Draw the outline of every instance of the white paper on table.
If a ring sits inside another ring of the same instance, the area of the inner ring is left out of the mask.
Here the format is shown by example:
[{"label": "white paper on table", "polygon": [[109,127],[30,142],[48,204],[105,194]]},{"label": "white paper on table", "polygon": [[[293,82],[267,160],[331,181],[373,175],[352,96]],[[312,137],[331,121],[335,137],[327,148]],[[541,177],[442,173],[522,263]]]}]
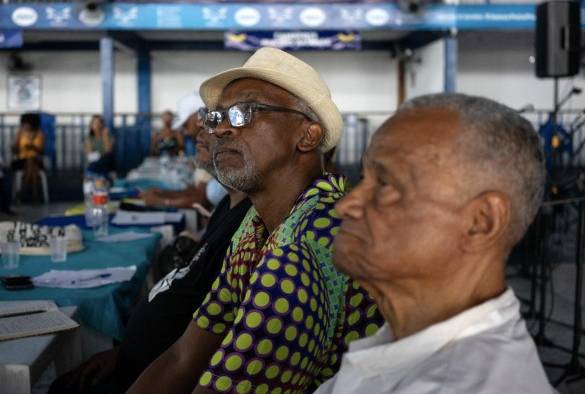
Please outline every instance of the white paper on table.
[{"label": "white paper on table", "polygon": [[112,221],[113,224],[126,225],[145,225],[152,224],[156,225],[165,223],[165,212],[136,212],[132,211],[118,210],[118,211]]},{"label": "white paper on table", "polygon": [[130,280],[136,272],[136,265],[126,267],[116,267],[93,270],[52,270],[36,277],[32,278],[34,285],[38,287],[75,288],[86,288],[97,287],[114,283],[126,281]]},{"label": "white paper on table", "polygon": [[184,214],[181,212],[165,212],[165,222],[168,223],[179,223],[182,219]]},{"label": "white paper on table", "polygon": [[38,335],[42,335],[55,332],[76,328],[80,325],[71,319],[61,311],[57,309],[44,312],[0,318],[0,340],[5,340]]},{"label": "white paper on table", "polygon": [[97,241],[110,243],[121,242],[126,242],[148,238],[152,236],[152,233],[146,233],[131,231],[123,232],[101,237],[96,239]]},{"label": "white paper on table", "polygon": [[113,224],[124,225],[160,225],[166,223],[177,223],[181,221],[183,217],[183,212],[140,212],[120,210],[116,214],[112,221]]}]

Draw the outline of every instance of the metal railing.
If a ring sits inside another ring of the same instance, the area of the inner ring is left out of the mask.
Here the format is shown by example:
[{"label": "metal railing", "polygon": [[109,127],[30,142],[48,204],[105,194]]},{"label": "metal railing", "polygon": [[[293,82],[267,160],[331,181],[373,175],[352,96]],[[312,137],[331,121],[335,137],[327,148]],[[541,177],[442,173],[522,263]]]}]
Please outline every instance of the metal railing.
[{"label": "metal railing", "polygon": [[[115,115],[113,135],[115,139],[115,150],[119,172],[124,173],[140,164],[148,154],[151,131],[161,127],[160,114],[147,114],[121,113]],[[344,132],[336,153],[335,164],[354,181],[359,177],[362,156],[375,130],[392,113],[386,112],[344,113]],[[88,135],[91,113],[56,113],[54,152],[48,153],[55,156],[55,168],[49,169],[55,171],[82,170],[86,164],[84,149],[84,142]],[[582,112],[577,110],[566,110],[558,114],[558,122],[566,131],[572,143],[571,166],[585,166],[585,148],[578,151],[579,146],[585,144],[585,127],[572,127],[580,124],[580,118],[585,123]],[[19,114],[9,113],[0,114],[0,157],[8,164],[12,159],[11,147],[18,127]],[[537,131],[549,118],[549,110],[536,110],[522,114],[534,125]]]},{"label": "metal railing", "polygon": [[[138,166],[148,154],[150,143],[151,130],[155,130],[161,127],[160,114],[136,114],[123,113],[115,115],[112,134],[115,139],[115,152],[117,159],[117,165],[119,172],[124,173]],[[89,132],[89,123],[93,113],[60,113],[55,115],[54,152],[47,152],[48,156],[55,156],[55,168],[49,168],[53,172],[77,170],[82,171],[86,164],[84,148],[84,142]],[[345,172],[354,180],[359,176],[362,155],[365,150],[374,131],[370,124],[370,119],[383,119],[389,115],[384,113],[371,113],[366,116],[361,114],[348,114],[344,115],[345,129],[341,142],[337,149],[335,161],[338,167]],[[14,158],[11,149],[18,128],[19,114],[5,113],[0,113],[0,156],[6,164]]]}]

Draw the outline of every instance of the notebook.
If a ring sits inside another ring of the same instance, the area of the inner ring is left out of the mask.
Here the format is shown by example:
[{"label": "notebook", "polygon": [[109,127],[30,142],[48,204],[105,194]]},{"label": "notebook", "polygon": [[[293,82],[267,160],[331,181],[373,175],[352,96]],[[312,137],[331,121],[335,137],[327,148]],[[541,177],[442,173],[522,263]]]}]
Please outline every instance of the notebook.
[{"label": "notebook", "polygon": [[0,341],[25,337],[42,335],[77,328],[79,325],[58,309],[57,305],[53,301],[40,300],[38,301],[0,301]]}]

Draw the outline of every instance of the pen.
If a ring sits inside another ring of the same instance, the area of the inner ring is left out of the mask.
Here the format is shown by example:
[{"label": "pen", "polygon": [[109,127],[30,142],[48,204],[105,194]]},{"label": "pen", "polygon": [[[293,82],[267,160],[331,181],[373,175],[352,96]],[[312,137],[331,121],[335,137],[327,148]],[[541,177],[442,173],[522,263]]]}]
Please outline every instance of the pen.
[{"label": "pen", "polygon": [[73,280],[72,279],[71,284],[74,284],[80,282],[96,279],[107,278],[111,276],[113,274],[109,273],[104,273],[91,277],[77,280]]}]

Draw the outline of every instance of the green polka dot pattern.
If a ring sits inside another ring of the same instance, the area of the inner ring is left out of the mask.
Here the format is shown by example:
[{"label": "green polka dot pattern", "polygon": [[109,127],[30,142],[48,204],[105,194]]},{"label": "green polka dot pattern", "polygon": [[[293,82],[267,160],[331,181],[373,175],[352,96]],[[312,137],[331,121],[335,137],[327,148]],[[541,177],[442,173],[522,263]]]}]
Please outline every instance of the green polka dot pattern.
[{"label": "green polka dot pattern", "polygon": [[207,370],[198,381],[200,385],[218,392],[243,393],[300,393],[309,392],[338,369],[342,354],[350,341],[375,332],[381,321],[372,301],[361,288],[336,271],[331,261],[331,245],[340,223],[333,204],[343,196],[345,185],[343,178],[327,175],[318,179],[300,196],[286,221],[269,235],[256,211],[252,208],[233,238],[220,274],[203,304],[193,317],[200,328],[225,336],[220,349],[213,355]]}]

